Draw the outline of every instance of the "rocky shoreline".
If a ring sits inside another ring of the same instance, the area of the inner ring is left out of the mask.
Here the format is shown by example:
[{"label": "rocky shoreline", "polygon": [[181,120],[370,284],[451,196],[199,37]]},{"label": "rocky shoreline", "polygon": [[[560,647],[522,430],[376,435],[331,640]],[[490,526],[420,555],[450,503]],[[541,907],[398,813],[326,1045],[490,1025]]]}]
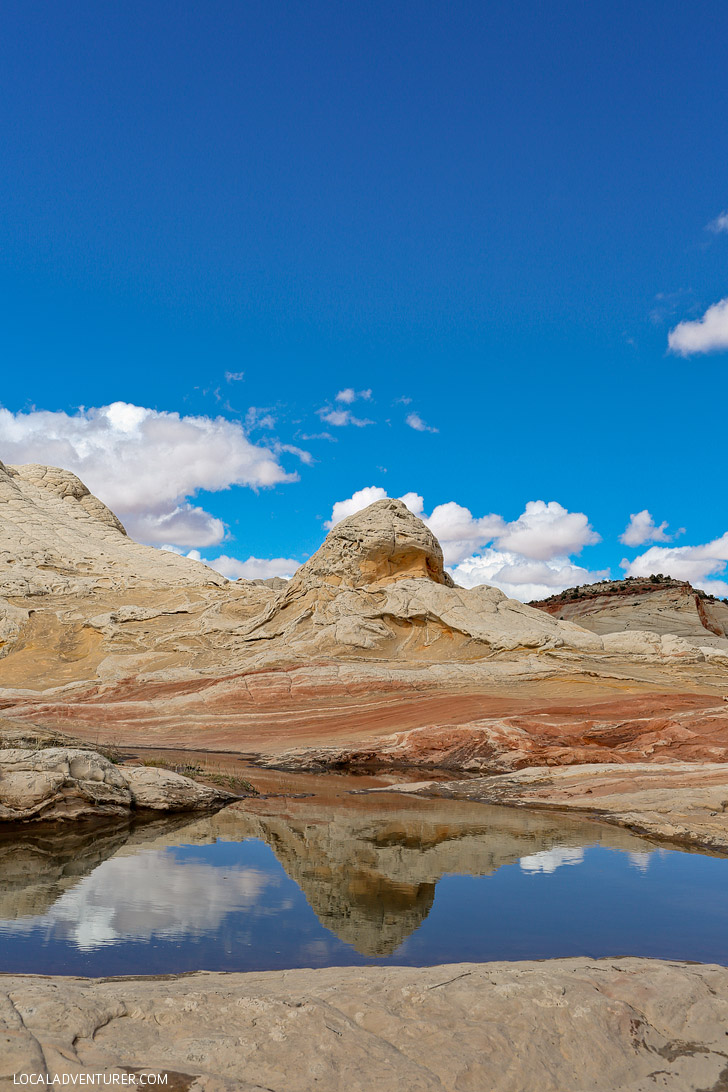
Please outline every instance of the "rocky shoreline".
[{"label": "rocky shoreline", "polygon": [[232,794],[198,782],[169,770],[151,767],[119,766],[93,750],[59,746],[37,749],[0,747],[0,822],[58,822],[123,816],[133,811],[166,812],[218,809],[236,798]]},{"label": "rocky shoreline", "polygon": [[177,977],[101,979],[0,976],[0,1089],[11,1088],[26,1074],[70,1084],[82,1074],[166,1075],[166,1087],[174,1092],[372,1092],[461,1092],[465,1090],[563,1092],[645,1092],[649,1089],[718,1092],[728,1081],[728,968],[633,958],[592,960],[579,958],[540,962],[461,964],[428,967],[344,968],[239,974],[201,973]]},{"label": "rocky shoreline", "polygon": [[649,836],[687,848],[728,854],[728,763],[657,763],[594,764],[559,767],[528,768],[510,774],[450,781],[427,781],[363,790],[370,793],[392,792],[425,797],[439,797],[513,807],[559,811],[623,827],[639,835]]}]

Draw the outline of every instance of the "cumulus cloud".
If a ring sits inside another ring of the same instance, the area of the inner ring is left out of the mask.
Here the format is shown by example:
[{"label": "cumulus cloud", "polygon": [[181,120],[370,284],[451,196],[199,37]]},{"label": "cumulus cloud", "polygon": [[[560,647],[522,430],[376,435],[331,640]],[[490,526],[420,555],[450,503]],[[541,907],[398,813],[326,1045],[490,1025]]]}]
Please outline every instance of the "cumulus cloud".
[{"label": "cumulus cloud", "polygon": [[70,469],[121,518],[132,536],[153,545],[171,542],[186,546],[209,546],[223,540],[225,533],[224,523],[188,500],[201,490],[217,492],[238,484],[255,489],[298,480],[298,475],[285,472],[273,450],[250,441],[240,423],[222,417],[188,416],[117,402],[104,407],[79,410],[76,414],[50,411],[12,412],[0,408],[0,455],[7,464],[42,463]]},{"label": "cumulus cloud", "polygon": [[167,543],[160,548],[201,562],[230,580],[242,578],[247,580],[264,579],[275,577],[290,578],[303,562],[289,558],[258,558],[252,555],[244,561],[224,554],[212,559],[204,558],[198,549],[184,550],[175,545]]},{"label": "cumulus cloud", "polygon": [[621,564],[626,576],[645,577],[655,573],[661,573],[675,579],[687,581],[711,594],[722,597],[728,596],[728,582],[722,578],[725,574],[728,561],[728,531],[719,538],[708,543],[692,546],[670,547],[653,546],[631,561],[624,559]]},{"label": "cumulus cloud", "polygon": [[574,563],[567,557],[555,557],[545,561],[533,560],[512,552],[488,548],[462,562],[450,570],[457,584],[470,588],[484,583],[498,588],[511,598],[527,602],[546,598],[572,586],[593,583],[609,577],[609,570],[591,571]]},{"label": "cumulus cloud", "polygon": [[356,391],[352,388],[345,388],[337,393],[334,400],[346,404],[351,404],[358,399],[367,401],[371,400],[372,394],[372,390],[368,389],[360,391]]},{"label": "cumulus cloud", "polygon": [[247,580],[264,579],[275,577],[290,578],[300,566],[301,562],[288,558],[257,558],[251,555],[248,559],[244,561],[225,555],[221,555],[211,560],[200,558],[206,565],[231,580],[242,578]]},{"label": "cumulus cloud", "polygon": [[[572,513],[556,502],[531,501],[517,520],[508,522],[495,513],[475,518],[469,509],[453,501],[436,506],[428,516],[425,512],[424,499],[417,493],[407,493],[400,498],[410,510],[427,524],[440,542],[445,560],[457,583],[470,588],[483,582],[498,587],[511,597],[526,600],[544,598],[575,584],[590,583],[609,576],[608,570],[592,571],[575,564],[568,556],[600,540],[584,513]],[[342,519],[389,495],[383,487],[369,486],[355,492],[351,497],[334,504],[331,518],[324,526],[331,528]]]},{"label": "cumulus cloud", "polygon": [[620,541],[625,545],[635,547],[649,542],[668,541],[673,537],[666,533],[668,525],[667,521],[663,521],[659,526],[656,525],[650,512],[646,509],[630,515],[630,520],[624,532],[620,537]]},{"label": "cumulus cloud", "polygon": [[728,349],[728,297],[709,307],[701,319],[681,322],[668,333],[668,346],[671,351],[684,357],[699,353],[706,353]]},{"label": "cumulus cloud", "polygon": [[600,537],[592,528],[586,514],[570,512],[557,502],[545,502],[539,500],[527,502],[524,513],[515,521],[507,524],[504,532],[496,536],[500,549],[511,550],[529,558],[544,560],[557,556],[579,553],[584,546],[600,542]]},{"label": "cumulus cloud", "polygon": [[424,515],[424,520],[438,539],[442,547],[446,565],[456,565],[502,533],[508,525],[501,517],[493,514],[478,518],[473,517],[469,509],[451,501],[435,507],[429,517]]},{"label": "cumulus cloud", "polygon": [[438,429],[427,424],[418,413],[412,412],[406,416],[406,422],[409,427],[417,431],[426,432],[437,433]]},{"label": "cumulus cloud", "polygon": [[369,486],[357,491],[349,498],[334,503],[331,518],[323,524],[325,528],[330,529],[347,517],[360,511],[379,500],[386,499],[388,494],[382,487]]},{"label": "cumulus cloud", "polygon": [[728,233],[728,210],[722,212],[713,220],[707,225],[707,229],[717,234],[722,233]]}]

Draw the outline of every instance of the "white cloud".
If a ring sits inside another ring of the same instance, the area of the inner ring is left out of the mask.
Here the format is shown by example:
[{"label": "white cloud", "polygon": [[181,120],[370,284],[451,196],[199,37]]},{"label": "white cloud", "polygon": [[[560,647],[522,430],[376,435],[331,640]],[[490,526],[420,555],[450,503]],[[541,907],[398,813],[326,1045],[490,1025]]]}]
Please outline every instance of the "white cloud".
[{"label": "white cloud", "polygon": [[338,442],[337,438],[327,432],[320,432],[322,433],[308,434],[301,434],[301,439],[308,442],[308,441],[323,440],[333,442]]},{"label": "white cloud", "polygon": [[424,511],[424,498],[418,494],[411,492],[399,498],[409,509],[413,514],[421,518]]},{"label": "white cloud", "polygon": [[356,417],[351,410],[340,408],[340,405],[352,405],[356,400],[370,401],[372,396],[371,389],[357,391],[353,388],[346,388],[337,392],[334,401],[334,406],[330,403],[322,407],[316,411],[319,417],[327,423],[337,428],[349,426],[362,427],[374,424],[373,420]]},{"label": "white cloud", "polygon": [[[571,513],[556,502],[531,501],[519,519],[509,523],[496,513],[475,518],[469,509],[453,501],[436,506],[430,515],[425,514],[423,497],[415,493],[408,493],[400,498],[432,531],[442,545],[445,563],[450,569],[457,583],[470,588],[483,582],[500,588],[509,596],[523,600],[544,598],[575,584],[590,583],[609,576],[608,570],[592,571],[572,563],[568,555],[600,540],[583,513]],[[331,528],[342,519],[389,495],[382,487],[368,486],[334,505],[331,518],[324,526]]]},{"label": "white cloud", "polygon": [[315,462],[311,453],[294,445],[277,443],[272,447],[276,453],[286,452],[293,455],[300,459],[305,465],[311,465]]},{"label": "white cloud", "polygon": [[252,406],[247,410],[245,421],[246,427],[249,431],[256,428],[271,430],[275,428],[276,420],[268,409]]},{"label": "white cloud", "polygon": [[370,389],[360,391],[356,391],[352,388],[346,388],[336,393],[335,400],[347,404],[351,404],[358,399],[367,401],[372,399],[372,390]]},{"label": "white cloud", "polygon": [[224,539],[224,523],[189,501],[199,490],[220,491],[239,484],[255,489],[298,480],[298,475],[286,473],[273,450],[251,442],[240,424],[222,417],[188,416],[118,402],[104,407],[79,410],[75,415],[51,411],[12,412],[0,408],[0,456],[8,464],[43,463],[70,469],[121,518],[131,536],[156,545],[171,541],[184,546],[209,546]]},{"label": "white cloud", "polygon": [[388,494],[382,487],[369,486],[355,492],[350,498],[334,503],[330,520],[324,523],[325,528],[330,529],[347,517],[360,511],[379,500],[386,499]]},{"label": "white cloud", "polygon": [[446,566],[456,565],[502,533],[507,525],[499,515],[488,515],[474,519],[470,510],[454,502],[450,501],[435,507],[430,516],[423,516],[424,520],[438,539],[442,547]]},{"label": "white cloud", "polygon": [[348,425],[352,425],[358,427],[363,427],[374,424],[373,420],[357,418],[348,410],[340,410],[329,407],[325,407],[317,411],[322,420],[335,427],[343,427]]},{"label": "white cloud", "polygon": [[242,578],[247,580],[264,579],[275,577],[290,578],[303,562],[289,558],[257,558],[252,555],[245,561],[224,554],[212,559],[204,558],[198,549],[184,550],[170,543],[162,545],[161,549],[194,559],[201,562],[230,580]]},{"label": "white cloud", "polygon": [[668,526],[667,520],[657,526],[650,512],[646,509],[636,513],[632,513],[628,524],[624,532],[620,537],[620,541],[625,545],[635,547],[649,542],[668,541],[673,537],[665,533]]},{"label": "white cloud", "polygon": [[584,850],[580,847],[557,847],[553,849],[541,851],[534,854],[522,857],[519,862],[521,870],[530,873],[552,873],[558,868],[565,865],[578,865],[584,862]]},{"label": "white cloud", "polygon": [[51,908],[42,915],[3,923],[3,931],[26,932],[39,927],[45,934],[66,937],[82,952],[116,943],[159,937],[198,936],[218,928],[228,915],[242,911],[251,916],[265,915],[264,892],[269,905],[281,901],[275,890],[280,884],[275,876],[262,870],[230,863],[223,870],[200,860],[181,860],[172,848],[145,850],[132,855],[110,857],[60,896]]},{"label": "white cloud", "polygon": [[579,553],[584,546],[600,542],[600,537],[592,528],[585,513],[571,513],[556,501],[546,503],[538,500],[528,502],[522,515],[515,521],[506,525],[505,531],[497,536],[499,548],[513,551],[529,558],[545,560],[553,557]]},{"label": "white cloud", "polygon": [[625,559],[620,563],[627,576],[645,577],[658,572],[679,580],[688,581],[695,586],[720,597],[728,597],[728,582],[721,578],[725,574],[728,561],[728,531],[723,536],[708,543],[694,546],[668,547],[653,546],[632,561]]},{"label": "white cloud", "polygon": [[436,433],[439,431],[437,428],[430,426],[424,421],[418,413],[412,411],[406,418],[407,425],[416,431]]},{"label": "white cloud", "polygon": [[225,371],[225,378],[227,382],[239,382],[243,380],[245,374],[243,371],[237,372]]},{"label": "white cloud", "polygon": [[724,298],[707,309],[702,318],[694,321],[683,321],[668,333],[668,346],[671,351],[684,357],[697,353],[706,353],[728,349],[728,298]]},{"label": "white cloud", "polygon": [[717,234],[720,233],[728,233],[728,211],[723,211],[713,220],[707,225],[707,229]]},{"label": "white cloud", "polygon": [[262,579],[273,577],[283,577],[289,579],[302,564],[298,560],[287,558],[278,558],[264,559],[251,556],[244,561],[224,555],[211,560],[200,558],[206,565],[231,580],[242,578],[247,580]]},{"label": "white cloud", "polygon": [[575,564],[566,557],[555,557],[546,561],[533,560],[511,552],[488,548],[462,562],[450,570],[456,583],[469,589],[483,583],[498,588],[511,598],[526,602],[547,598],[571,586],[594,583],[609,576],[609,570],[591,571]]}]

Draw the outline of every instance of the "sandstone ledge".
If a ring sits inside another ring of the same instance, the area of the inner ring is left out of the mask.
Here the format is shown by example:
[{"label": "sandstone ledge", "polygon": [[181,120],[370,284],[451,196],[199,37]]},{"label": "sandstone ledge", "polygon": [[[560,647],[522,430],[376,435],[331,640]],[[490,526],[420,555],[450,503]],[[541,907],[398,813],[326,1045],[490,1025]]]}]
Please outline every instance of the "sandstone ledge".
[{"label": "sandstone ledge", "polygon": [[126,815],[133,809],[167,812],[218,808],[235,799],[233,795],[196,782],[179,774],[159,768],[118,766],[94,751],[67,747],[52,747],[39,750],[12,748],[0,749],[0,822],[71,820]]},{"label": "sandstone ledge", "polygon": [[0,1088],[11,1088],[20,1074],[68,1075],[150,1071],[169,1074],[168,1086],[180,1092],[190,1089],[292,1092],[482,1092],[641,1092],[648,1089],[703,1092],[727,1087],[728,968],[631,958],[599,960],[581,958],[538,962],[446,965],[426,968],[352,968],[240,974],[200,973],[181,977],[108,979],[0,976]]},{"label": "sandstone ledge", "polygon": [[728,854],[728,763],[660,762],[655,763],[590,764],[575,766],[522,769],[513,773],[448,782],[421,782],[364,790],[371,793],[390,792],[441,797],[510,806],[553,809],[578,813],[684,846]]}]

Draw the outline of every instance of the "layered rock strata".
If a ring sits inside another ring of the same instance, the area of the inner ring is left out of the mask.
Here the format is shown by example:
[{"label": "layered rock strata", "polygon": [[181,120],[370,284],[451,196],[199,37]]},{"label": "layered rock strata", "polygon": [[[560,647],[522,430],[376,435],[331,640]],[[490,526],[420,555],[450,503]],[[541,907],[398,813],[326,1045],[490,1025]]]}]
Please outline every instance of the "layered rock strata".
[{"label": "layered rock strata", "polygon": [[366,791],[371,792],[390,792],[465,800],[518,807],[551,809],[597,819],[666,841],[722,853],[728,852],[728,764],[667,762],[659,764],[639,763],[585,765],[564,767],[524,769],[514,773],[459,781],[413,783]]},{"label": "layered rock strata", "polygon": [[[689,730],[696,740],[713,736],[713,707],[728,690],[728,640],[704,630],[705,638],[634,630],[601,634],[508,599],[494,588],[455,588],[443,567],[441,549],[428,528],[399,501],[383,500],[335,526],[322,546],[283,586],[227,581],[200,563],[130,542],[114,516],[72,475],[54,468],[32,466],[0,469],[0,710],[17,720],[69,731],[84,738],[273,752],[295,744],[371,741],[397,730],[446,730],[438,750],[450,762],[448,735],[453,725],[498,734],[524,728],[512,719],[528,713],[536,736],[539,723],[559,731],[564,720],[573,720],[610,699],[624,703],[627,718],[649,697],[662,719],[681,712],[687,701],[707,711],[704,730]],[[550,750],[525,742],[529,762],[549,760]],[[504,730],[489,722],[505,716]]]},{"label": "layered rock strata", "polygon": [[598,634],[606,634],[634,630],[659,634],[672,634],[700,643],[722,647],[723,641],[728,635],[728,603],[705,595],[686,582],[660,577],[655,579],[611,581],[569,589],[546,600],[529,604],[559,619],[572,621]]}]

